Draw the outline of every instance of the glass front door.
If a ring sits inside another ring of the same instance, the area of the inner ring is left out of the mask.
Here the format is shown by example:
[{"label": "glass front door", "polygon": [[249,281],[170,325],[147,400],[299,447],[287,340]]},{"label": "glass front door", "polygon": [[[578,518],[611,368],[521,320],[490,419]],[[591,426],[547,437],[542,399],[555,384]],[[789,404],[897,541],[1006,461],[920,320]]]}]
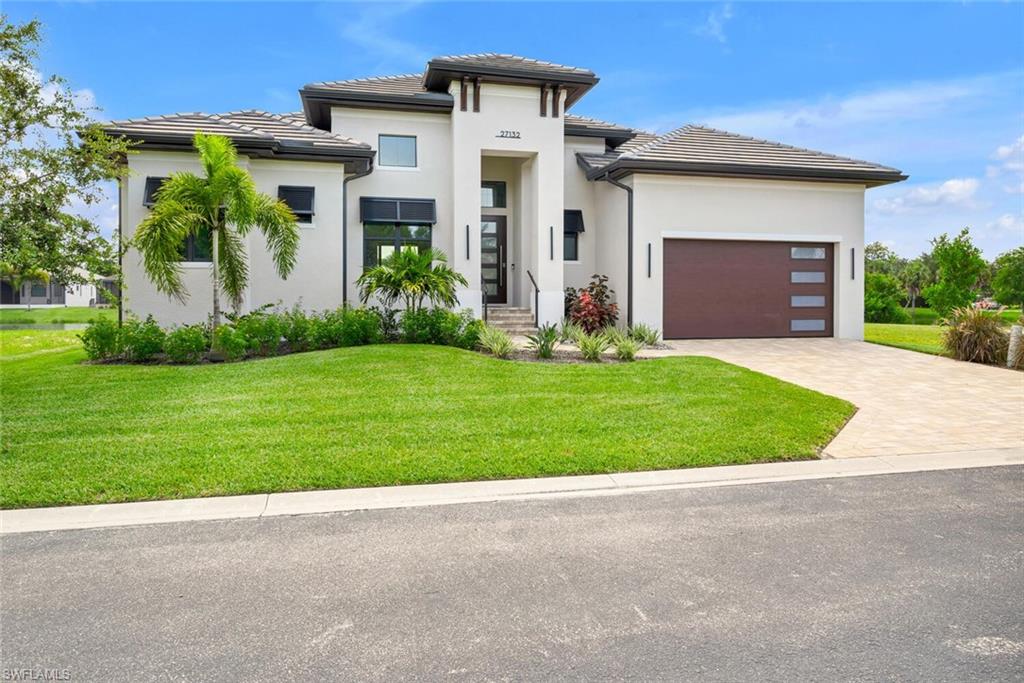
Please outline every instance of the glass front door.
[{"label": "glass front door", "polygon": [[500,304],[507,303],[507,239],[506,216],[488,216],[484,215],[481,220],[481,268],[484,292],[488,304]]}]

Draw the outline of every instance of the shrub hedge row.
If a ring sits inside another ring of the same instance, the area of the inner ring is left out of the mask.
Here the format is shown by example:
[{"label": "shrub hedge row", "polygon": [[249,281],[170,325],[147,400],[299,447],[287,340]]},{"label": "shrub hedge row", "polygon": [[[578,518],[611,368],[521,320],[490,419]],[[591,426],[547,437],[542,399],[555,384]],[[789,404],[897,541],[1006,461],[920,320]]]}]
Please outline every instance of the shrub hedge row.
[{"label": "shrub hedge row", "polygon": [[342,307],[335,310],[309,314],[297,308],[287,312],[261,310],[241,316],[232,316],[212,334],[210,325],[187,325],[164,330],[150,317],[143,321],[132,319],[119,326],[111,320],[95,320],[79,335],[89,359],[112,360],[137,363],[159,361],[186,364],[198,363],[204,360],[231,361],[305,351],[391,342],[445,345],[468,349],[476,348],[484,324],[468,311],[457,313],[443,309],[423,309],[401,313],[365,308]]}]

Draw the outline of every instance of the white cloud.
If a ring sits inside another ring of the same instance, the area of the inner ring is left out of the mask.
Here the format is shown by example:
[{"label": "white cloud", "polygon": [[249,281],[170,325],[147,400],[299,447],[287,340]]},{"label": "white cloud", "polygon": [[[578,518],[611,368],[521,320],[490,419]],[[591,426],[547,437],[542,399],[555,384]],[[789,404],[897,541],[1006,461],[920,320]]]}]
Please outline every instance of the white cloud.
[{"label": "white cloud", "polygon": [[976,178],[954,178],[933,186],[921,186],[913,188],[898,196],[876,200],[873,204],[875,210],[882,213],[903,213],[909,211],[939,207],[957,206],[970,208],[976,205],[975,196],[980,184]]},{"label": "white cloud", "polygon": [[346,3],[339,6],[343,8],[343,14],[333,16],[342,38],[361,50],[362,55],[376,61],[375,67],[385,73],[396,68],[402,70],[410,67],[421,68],[430,57],[429,53],[413,43],[396,37],[396,32],[393,27],[394,22],[402,16],[418,8],[423,2],[416,1],[401,3],[374,3],[362,6],[356,11],[357,5]]},{"label": "white cloud", "polygon": [[995,179],[1007,175],[1017,176],[1007,184],[1001,186],[1006,193],[1017,194],[1024,193],[1024,135],[1021,135],[1009,145],[999,145],[990,157],[999,163],[987,166],[986,171],[987,177]]},{"label": "white cloud", "polygon": [[723,44],[727,42],[727,37],[724,30],[727,22],[733,18],[733,10],[731,2],[727,2],[722,5],[711,10],[708,14],[704,22],[693,30],[694,34],[712,39]]},{"label": "white cloud", "polygon": [[1009,235],[1018,239],[1024,239],[1024,217],[1019,214],[1016,215],[1007,213],[986,224],[986,232],[990,233],[1000,233]]}]

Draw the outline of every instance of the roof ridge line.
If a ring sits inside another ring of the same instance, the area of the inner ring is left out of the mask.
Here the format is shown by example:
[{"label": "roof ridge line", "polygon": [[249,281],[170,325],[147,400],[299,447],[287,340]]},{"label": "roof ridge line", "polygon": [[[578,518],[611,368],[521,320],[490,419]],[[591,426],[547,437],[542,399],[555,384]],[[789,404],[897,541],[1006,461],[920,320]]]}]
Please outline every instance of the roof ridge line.
[{"label": "roof ridge line", "polygon": [[212,115],[208,115],[208,118],[221,122],[231,127],[236,128],[245,132],[250,132],[260,137],[274,141],[275,139],[273,135],[264,131],[257,129],[245,124],[237,123],[226,118],[223,118],[228,114],[214,114]]},{"label": "roof ridge line", "polygon": [[292,128],[306,132],[313,133],[322,137],[327,137],[342,142],[368,146],[367,144],[350,137],[341,135],[330,131],[326,131],[307,124],[285,118],[285,116],[277,113],[258,110],[247,110],[253,113],[257,113],[272,118],[277,121]]}]

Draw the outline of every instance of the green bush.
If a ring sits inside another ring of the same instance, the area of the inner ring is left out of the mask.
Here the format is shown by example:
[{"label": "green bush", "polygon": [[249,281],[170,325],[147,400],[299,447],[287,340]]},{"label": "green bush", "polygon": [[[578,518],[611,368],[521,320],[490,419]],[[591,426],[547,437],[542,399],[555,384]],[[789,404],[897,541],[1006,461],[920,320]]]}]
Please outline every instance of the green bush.
[{"label": "green bush", "polygon": [[872,272],[865,275],[864,314],[865,321],[876,323],[908,323],[909,318],[901,306],[903,291],[902,286],[896,278],[890,275]]},{"label": "green bush", "polygon": [[234,361],[244,358],[251,347],[251,341],[240,331],[229,325],[221,325],[216,330],[214,337],[213,349],[223,356],[225,360]]},{"label": "green bush", "polygon": [[164,343],[164,350],[171,362],[191,364],[198,363],[202,358],[209,345],[207,332],[205,326],[195,325],[179,327],[168,333]]},{"label": "green bush", "polygon": [[283,321],[284,327],[282,335],[287,343],[290,351],[295,352],[306,351],[310,345],[310,335],[311,321],[309,316],[297,306],[293,310],[287,313],[283,317]]},{"label": "green bush", "polygon": [[605,328],[602,332],[608,340],[611,346],[616,346],[618,343],[627,339],[626,333],[614,326],[610,326]]},{"label": "green bush", "polygon": [[560,334],[558,328],[554,325],[548,324],[540,327],[535,335],[528,335],[528,344],[529,348],[535,351],[539,359],[552,359],[555,348],[559,342]]},{"label": "green bush", "polygon": [[937,265],[937,282],[923,289],[923,294],[929,305],[941,315],[950,315],[954,309],[970,306],[976,297],[979,280],[987,267],[979,249],[972,243],[968,229],[964,228],[955,238],[950,239],[946,233],[931,241],[933,245],[932,257]]},{"label": "green bush", "polygon": [[340,319],[341,323],[340,334],[341,346],[356,346],[380,343],[383,339],[379,314],[374,310],[362,308],[343,308],[341,312]]},{"label": "green bush", "polygon": [[1005,364],[1009,342],[1009,333],[999,311],[988,311],[971,307],[961,307],[953,310],[949,318],[943,320],[942,324],[947,328],[943,331],[943,344],[947,352],[958,360],[989,364]]},{"label": "green bush", "polygon": [[125,359],[134,362],[145,362],[162,352],[166,335],[150,315],[145,321],[131,320],[125,321],[120,330],[119,344]]},{"label": "green bush", "polygon": [[639,323],[632,326],[629,331],[629,336],[644,345],[649,347],[657,345],[660,341],[660,334],[659,330],[643,323]]},{"label": "green bush", "polygon": [[403,313],[400,320],[401,340],[407,343],[432,344],[452,346],[469,349],[476,347],[484,327],[482,321],[474,319],[471,311],[464,311],[458,314],[448,310],[447,309],[426,309],[408,310]]},{"label": "green bush", "polygon": [[561,328],[560,341],[563,343],[577,343],[578,336],[584,333],[583,327],[568,319],[564,319]]},{"label": "green bush", "polygon": [[107,359],[115,357],[121,354],[119,329],[117,322],[103,318],[90,321],[85,330],[77,336],[81,339],[86,355],[92,360]]},{"label": "green bush", "polygon": [[603,353],[611,346],[611,342],[605,333],[586,334],[585,333],[578,336],[577,343],[584,359],[593,362],[601,362]]},{"label": "green bush", "polygon": [[484,326],[479,337],[479,347],[498,358],[508,358],[515,350],[515,344],[511,338],[505,331],[495,327],[489,326]]},{"label": "green bush", "polygon": [[248,340],[254,353],[262,356],[277,355],[282,338],[287,328],[287,323],[281,314],[271,312],[257,311],[237,318],[234,322],[234,328]]},{"label": "green bush", "polygon": [[634,361],[637,353],[642,347],[641,341],[626,337],[615,344],[615,353],[617,358],[622,361]]}]

